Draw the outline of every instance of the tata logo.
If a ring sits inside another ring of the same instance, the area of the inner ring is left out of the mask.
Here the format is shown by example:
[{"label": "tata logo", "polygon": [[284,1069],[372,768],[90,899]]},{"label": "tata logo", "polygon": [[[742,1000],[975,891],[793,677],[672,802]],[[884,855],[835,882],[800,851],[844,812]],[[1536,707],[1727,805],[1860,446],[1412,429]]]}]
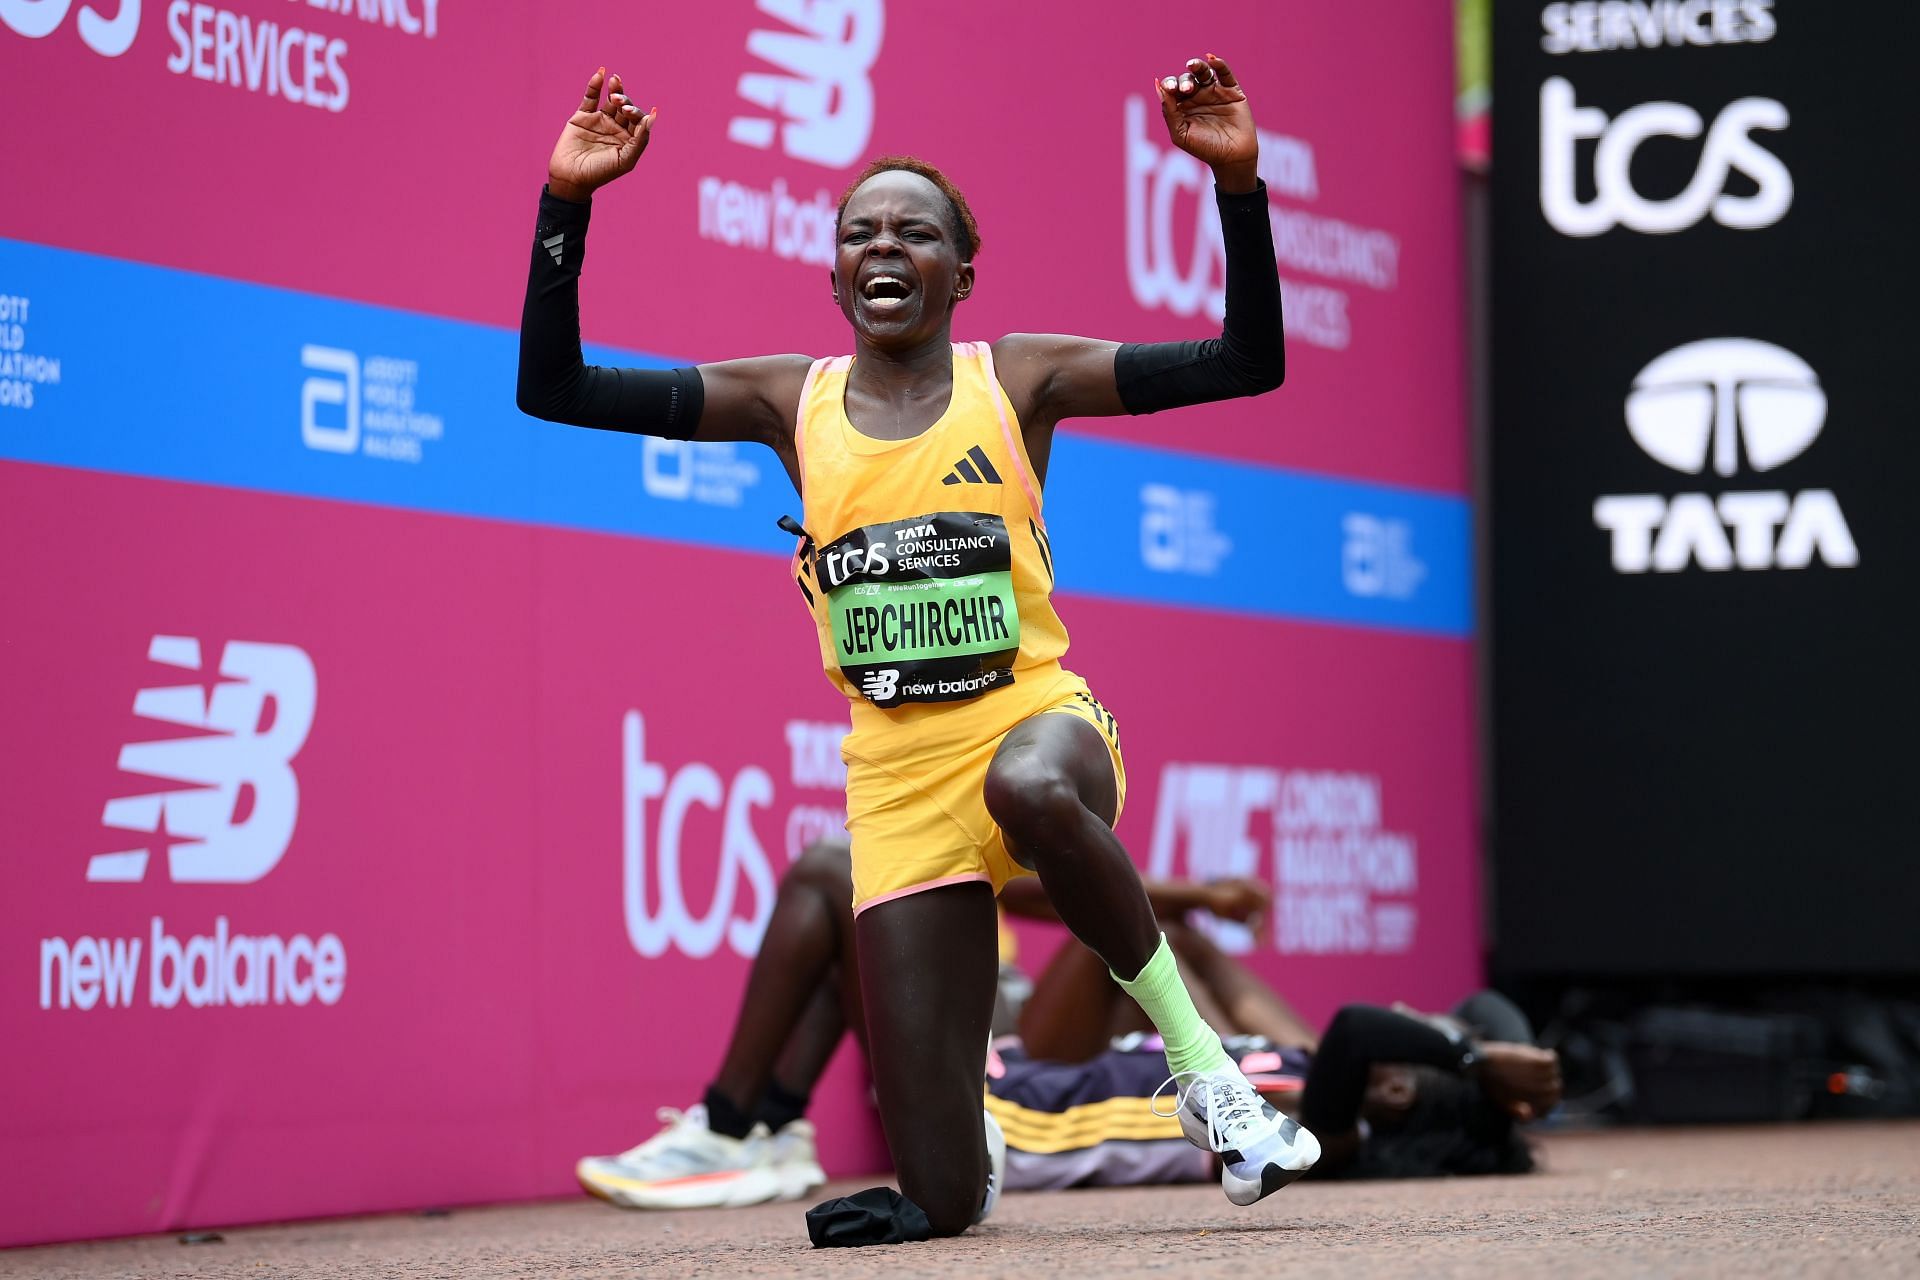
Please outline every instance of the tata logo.
[{"label": "tata logo", "polygon": [[884,26],[884,0],[757,0],[757,9],[788,24],[788,29],[756,29],[749,34],[747,51],[780,70],[779,74],[754,71],[740,76],[737,93],[748,102],[783,119],[760,115],[736,116],[728,124],[728,138],[735,143],[759,149],[771,148],[777,137],[786,156],[830,168],[847,168],[862,155],[870,139],[874,118],[875,97],[869,75],[880,50]]},{"label": "tata logo", "polygon": [[[1776,100],[1750,96],[1728,104],[1708,127],[1695,109],[1672,101],[1638,104],[1611,120],[1598,108],[1576,106],[1574,87],[1565,78],[1551,77],[1542,85],[1540,97],[1540,202],[1545,217],[1558,232],[1571,237],[1597,237],[1618,225],[1643,234],[1670,234],[1690,228],[1709,216],[1725,227],[1747,231],[1771,226],[1786,215],[1794,197],[1793,179],[1783,162],[1753,139],[1753,131],[1783,131],[1790,121],[1786,107]],[[1645,198],[1633,185],[1630,169],[1638,148],[1651,138],[1696,139],[1706,132],[1696,172],[1681,193],[1663,201]],[[1593,155],[1594,200],[1582,201],[1577,194],[1578,144],[1597,139]],[[1725,188],[1733,170],[1751,179],[1757,189],[1746,195],[1730,195]]]},{"label": "tata logo", "polygon": [[[660,762],[647,760],[644,716],[631,709],[623,717],[623,902],[628,939],[639,954],[652,959],[673,950],[698,959],[714,954],[724,941],[738,956],[755,955],[772,911],[775,887],[768,857],[753,828],[752,811],[770,806],[775,794],[768,772],[752,765],[740,769],[729,782],[705,763],[690,762],[670,774]],[[699,916],[688,904],[682,877],[685,826],[696,807],[721,816],[719,848],[703,847],[694,855],[703,867],[718,864],[713,900]],[[754,903],[750,914],[739,907],[743,879]]]},{"label": "tata logo", "polygon": [[[316,676],[310,656],[294,645],[233,642],[224,646],[211,692],[199,682],[141,688],[134,699],[134,714],[161,725],[203,732],[130,743],[121,748],[117,765],[125,774],[176,781],[178,789],[113,798],[105,806],[102,824],[113,830],[159,834],[166,845],[170,879],[186,883],[251,883],[267,875],[285,855],[297,820],[299,788],[291,763],[307,739],[315,712]],[[93,856],[86,877],[93,882],[138,882],[148,873],[148,847]],[[201,641],[189,636],[155,635],[149,646],[149,660],[184,671],[202,670]]]},{"label": "tata logo", "polygon": [[[111,18],[105,17],[91,4],[81,4],[77,25],[81,39],[95,52],[105,57],[116,57],[126,52],[137,34],[141,16],[141,0],[121,0]],[[72,8],[73,0],[0,0],[0,22],[17,34],[33,39],[48,37],[58,29]]]},{"label": "tata logo", "polygon": [[1634,441],[1652,458],[1676,470],[1699,475],[1711,459],[1713,470],[1723,478],[1736,475],[1741,452],[1753,470],[1768,471],[1798,457],[1818,437],[1826,417],[1827,399],[1812,368],[1796,355],[1780,346],[1749,339],[1711,339],[1680,346],[1649,363],[1636,377],[1626,403],[1626,419]]},{"label": "tata logo", "polygon": [[[1815,371],[1797,355],[1776,345],[1743,337],[1696,341],[1668,351],[1645,366],[1635,378],[1626,400],[1625,417],[1630,437],[1652,459],[1681,473],[1732,478],[1745,471],[1768,472],[1797,458],[1813,444],[1825,425],[1828,401]],[[1835,494],[1816,488],[1792,495],[1780,490],[1675,495],[1636,494],[1601,497],[1594,506],[1595,524],[1610,533],[1612,566],[1620,573],[1677,572],[1694,563],[1708,570],[1807,568],[1816,557],[1834,568],[1856,567],[1858,551]]]}]

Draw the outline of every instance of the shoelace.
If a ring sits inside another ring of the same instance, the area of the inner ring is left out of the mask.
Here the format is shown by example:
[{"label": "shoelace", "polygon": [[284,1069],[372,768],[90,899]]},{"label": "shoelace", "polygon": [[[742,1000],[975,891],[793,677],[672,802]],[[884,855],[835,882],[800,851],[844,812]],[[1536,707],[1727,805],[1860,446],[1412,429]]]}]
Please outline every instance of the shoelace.
[{"label": "shoelace", "polygon": [[[1255,1127],[1264,1118],[1252,1090],[1228,1076],[1208,1073],[1176,1072],[1157,1087],[1150,1105],[1153,1114],[1162,1118],[1176,1118],[1185,1107],[1196,1089],[1202,1089],[1209,1129],[1209,1145],[1217,1153],[1239,1145],[1237,1135]],[[1169,1084],[1176,1087],[1174,1110],[1164,1113],[1158,1110],[1158,1100]]]},{"label": "shoelace", "polygon": [[662,1130],[622,1154],[623,1159],[648,1155],[670,1142],[682,1130],[688,1114],[677,1108],[662,1105],[656,1112],[656,1118],[663,1126]]}]

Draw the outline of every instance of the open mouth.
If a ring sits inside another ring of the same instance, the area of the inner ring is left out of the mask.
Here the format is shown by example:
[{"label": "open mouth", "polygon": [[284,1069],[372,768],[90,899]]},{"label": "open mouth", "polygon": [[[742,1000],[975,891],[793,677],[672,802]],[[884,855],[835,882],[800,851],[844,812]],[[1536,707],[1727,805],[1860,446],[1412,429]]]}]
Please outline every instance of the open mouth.
[{"label": "open mouth", "polygon": [[862,287],[862,295],[871,307],[884,310],[895,308],[903,304],[911,294],[912,289],[902,277],[880,272],[869,278]]}]

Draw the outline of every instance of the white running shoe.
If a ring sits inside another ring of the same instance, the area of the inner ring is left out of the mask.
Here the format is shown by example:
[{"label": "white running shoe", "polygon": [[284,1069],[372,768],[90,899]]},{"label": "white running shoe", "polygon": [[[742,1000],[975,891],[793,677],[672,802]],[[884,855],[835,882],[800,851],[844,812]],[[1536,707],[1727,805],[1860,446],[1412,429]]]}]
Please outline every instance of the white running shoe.
[{"label": "white running shoe", "polygon": [[746,1206],[773,1200],[782,1190],[781,1176],[774,1167],[764,1127],[759,1126],[745,1139],[736,1139],[710,1131],[705,1107],[697,1104],[684,1112],[662,1107],[657,1114],[665,1127],[652,1138],[619,1155],[583,1158],[576,1166],[576,1176],[585,1191],[623,1207],[648,1209],[673,1209]]},{"label": "white running shoe", "polygon": [[768,1140],[772,1166],[781,1183],[776,1199],[784,1201],[799,1199],[828,1180],[818,1160],[814,1126],[806,1119],[796,1119],[786,1124]]},{"label": "white running shoe", "polygon": [[1320,1156],[1320,1145],[1312,1133],[1262,1099],[1236,1066],[1230,1066],[1210,1073],[1177,1073],[1160,1087],[1172,1084],[1177,1088],[1176,1113],[1159,1113],[1157,1092],[1154,1113],[1169,1117],[1178,1114],[1184,1134],[1194,1145],[1218,1154],[1222,1165],[1221,1183],[1230,1202],[1245,1207],[1288,1185],[1310,1169]]},{"label": "white running shoe", "polygon": [[991,1112],[983,1112],[989,1165],[986,1190],[982,1205],[974,1221],[976,1225],[987,1218],[994,1210],[1004,1185],[1006,1157],[1006,1141],[1003,1131]]}]

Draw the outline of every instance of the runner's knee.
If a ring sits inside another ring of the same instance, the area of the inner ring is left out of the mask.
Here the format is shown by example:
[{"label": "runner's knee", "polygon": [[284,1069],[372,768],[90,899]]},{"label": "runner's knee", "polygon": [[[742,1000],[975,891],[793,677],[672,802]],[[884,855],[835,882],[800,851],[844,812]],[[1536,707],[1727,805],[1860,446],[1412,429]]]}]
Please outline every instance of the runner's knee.
[{"label": "runner's knee", "polygon": [[850,845],[845,839],[823,838],[809,844],[789,869],[784,879],[844,897],[851,898],[851,878]]},{"label": "runner's knee", "polygon": [[916,1026],[909,1023],[889,1027],[893,1040],[875,1062],[875,1076],[901,1193],[925,1210],[935,1235],[953,1235],[965,1230],[979,1211],[987,1176],[981,1082],[984,1069],[984,1042],[956,1039],[948,1026]]},{"label": "runner's knee", "polygon": [[926,1212],[934,1236],[958,1235],[972,1225],[979,1212],[985,1191],[985,1169],[970,1161],[953,1162],[923,1157],[899,1160],[897,1170],[903,1194]]},{"label": "runner's knee", "polygon": [[972,1226],[979,1212],[979,1196],[974,1196],[965,1201],[953,1199],[937,1213],[928,1209],[929,1222],[935,1237],[959,1235]]},{"label": "runner's knee", "polygon": [[1024,755],[1013,755],[995,762],[988,772],[984,787],[985,805],[997,825],[1017,839],[1067,828],[1080,819],[1084,808],[1076,787],[1060,769],[1049,763]]}]

